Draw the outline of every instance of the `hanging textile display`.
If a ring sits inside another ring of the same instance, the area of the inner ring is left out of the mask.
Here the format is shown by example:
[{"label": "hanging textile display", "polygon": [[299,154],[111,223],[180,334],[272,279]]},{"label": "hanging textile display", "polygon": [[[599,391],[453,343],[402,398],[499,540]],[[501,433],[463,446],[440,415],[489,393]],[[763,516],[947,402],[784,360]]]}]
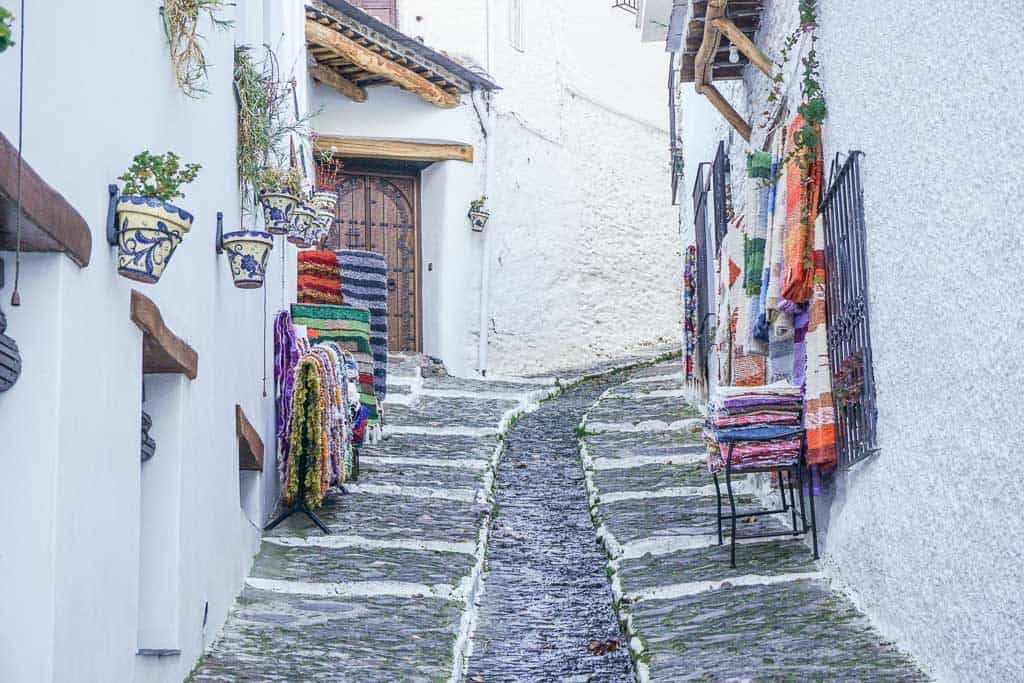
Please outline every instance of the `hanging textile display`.
[{"label": "hanging textile display", "polygon": [[333,304],[338,305],[343,304],[341,274],[334,251],[298,251],[297,258],[297,299],[298,303],[315,304]]},{"label": "hanging textile display", "polygon": [[385,257],[381,254],[368,251],[348,249],[337,251],[337,261],[340,268],[342,284],[341,290],[344,302],[348,305],[368,308],[371,314],[370,342],[374,361],[375,393],[382,402],[386,396],[388,355],[388,267]]},{"label": "hanging textile display", "polygon": [[763,345],[758,343],[758,348],[751,349],[749,342],[752,338],[753,315],[755,298],[746,293],[743,265],[744,261],[744,246],[748,236],[745,230],[745,216],[735,215],[721,245],[719,257],[719,272],[726,274],[724,280],[720,279],[719,320],[716,337],[719,359],[719,384],[748,386],[764,384],[765,362]]},{"label": "hanging textile display", "polygon": [[[813,242],[813,222],[817,214],[821,183],[821,157],[820,152],[812,164],[804,164],[799,156],[795,156],[786,163],[786,231],[784,265],[782,280],[781,298],[798,304],[810,301],[813,285],[813,266],[810,259]],[[791,123],[788,130],[788,146],[793,147],[795,135],[807,122],[798,114]]]},{"label": "hanging textile display", "polygon": [[340,348],[351,353],[358,365],[359,400],[367,408],[367,420],[372,427],[379,423],[377,399],[374,390],[374,366],[370,343],[370,313],[367,309],[344,305],[323,305],[293,304],[290,311],[295,325],[304,325],[307,329],[307,335],[311,343],[332,342],[337,343]]},{"label": "hanging textile display", "polygon": [[301,353],[290,313],[282,309],[276,315],[274,325],[275,347],[274,371],[276,414],[276,434],[278,446],[278,470],[281,483],[285,482],[290,446],[291,410],[291,400],[294,384],[294,371]]},{"label": "hanging textile display", "polygon": [[703,384],[703,370],[699,365],[701,360],[697,351],[697,336],[699,329],[699,320],[697,292],[697,247],[691,244],[686,251],[684,270],[684,326],[683,335],[685,380],[688,386],[698,390]]},{"label": "hanging textile display", "polygon": [[[315,358],[307,354],[301,358],[296,366],[290,426],[290,455],[286,467],[286,475],[282,498],[285,504],[303,503],[313,510],[320,507],[329,484],[328,465],[329,442],[324,429],[321,399],[322,386],[319,368]],[[304,500],[298,501],[300,489],[300,477],[304,477]]]},{"label": "hanging textile display", "polygon": [[814,225],[813,262],[813,293],[808,313],[809,317],[806,336],[806,354],[807,362],[804,415],[807,438],[807,460],[809,464],[830,467],[837,463],[835,417],[826,325],[826,278],[824,248],[824,221],[819,215]]}]

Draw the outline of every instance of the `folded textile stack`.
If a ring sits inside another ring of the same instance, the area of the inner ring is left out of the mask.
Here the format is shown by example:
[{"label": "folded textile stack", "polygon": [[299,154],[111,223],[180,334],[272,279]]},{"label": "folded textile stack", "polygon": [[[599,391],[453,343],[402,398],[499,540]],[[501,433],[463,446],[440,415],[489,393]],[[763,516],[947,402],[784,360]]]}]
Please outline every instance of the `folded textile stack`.
[{"label": "folded textile stack", "polygon": [[346,305],[366,307],[371,313],[370,341],[374,360],[375,391],[378,398],[383,401],[386,395],[388,352],[388,267],[384,256],[378,253],[367,251],[349,249],[338,251],[336,257],[340,270],[342,283],[341,288],[342,296]]},{"label": "folded textile stack", "polygon": [[367,309],[350,306],[328,305],[292,304],[291,315],[294,325],[306,326],[308,339],[314,343],[333,342],[338,344],[340,348],[351,353],[358,365],[359,400],[366,407],[369,425],[376,425],[379,421],[376,396],[374,392],[374,366],[370,343],[370,313]]},{"label": "folded textile stack", "polygon": [[343,303],[341,287],[341,272],[334,252],[309,250],[297,252],[297,302],[308,304],[330,304],[339,305]]},{"label": "folded textile stack", "polygon": [[733,472],[757,468],[782,467],[795,464],[800,456],[803,436],[802,417],[803,396],[801,388],[783,382],[759,387],[719,387],[711,401],[704,436],[708,449],[708,465],[712,473],[724,469],[731,455],[731,465]]}]

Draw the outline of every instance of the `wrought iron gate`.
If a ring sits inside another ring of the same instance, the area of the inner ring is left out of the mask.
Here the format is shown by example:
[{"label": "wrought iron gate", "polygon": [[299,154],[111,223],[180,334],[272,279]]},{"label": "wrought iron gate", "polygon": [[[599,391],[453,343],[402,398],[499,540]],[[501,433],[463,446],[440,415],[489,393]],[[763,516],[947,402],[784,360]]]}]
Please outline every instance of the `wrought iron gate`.
[{"label": "wrought iron gate", "polygon": [[830,182],[820,206],[825,226],[826,295],[829,356],[833,382],[839,464],[848,467],[876,452],[876,427],[877,411],[870,336],[868,288],[868,271],[862,187],[859,170],[861,152],[853,151],[841,165],[839,154],[831,165]]},{"label": "wrought iron gate", "polygon": [[707,387],[708,360],[710,344],[709,329],[710,310],[708,286],[708,269],[711,262],[707,234],[707,200],[708,191],[706,173],[709,163],[705,162],[698,165],[693,193],[695,244],[697,248],[697,283],[696,287],[698,306],[697,352],[701,367],[705,375],[704,382]]}]

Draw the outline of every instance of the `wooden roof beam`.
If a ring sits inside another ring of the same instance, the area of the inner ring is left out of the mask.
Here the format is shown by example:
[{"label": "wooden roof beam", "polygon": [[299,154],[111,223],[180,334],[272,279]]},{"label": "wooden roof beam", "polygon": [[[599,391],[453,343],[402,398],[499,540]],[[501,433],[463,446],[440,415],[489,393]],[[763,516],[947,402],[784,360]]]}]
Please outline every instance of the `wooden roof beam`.
[{"label": "wooden roof beam", "polygon": [[722,34],[721,30],[714,25],[716,20],[725,17],[728,0],[708,0],[707,11],[705,17],[703,39],[694,61],[695,88],[698,93],[706,96],[712,104],[740,134],[746,141],[750,143],[752,129],[749,123],[745,121],[720,92],[712,85],[714,56],[718,49]]},{"label": "wooden roof beam", "polygon": [[315,80],[338,91],[343,95],[357,102],[365,102],[367,98],[367,94],[365,90],[352,81],[346,78],[336,71],[328,67],[319,64],[309,68],[309,74]]},{"label": "wooden roof beam", "polygon": [[236,428],[236,434],[238,442],[239,470],[258,471],[263,470],[265,448],[258,432],[249,421],[240,405],[236,404],[235,408]]},{"label": "wooden roof beam", "polygon": [[758,68],[766,75],[772,77],[772,63],[748,36],[744,33],[727,17],[720,17],[711,22],[713,27],[724,33],[729,40],[741,52]]},{"label": "wooden roof beam", "polygon": [[317,135],[316,148],[321,151],[329,151],[336,156],[346,158],[384,159],[417,162],[430,162],[452,160],[472,163],[474,159],[474,149],[472,145],[457,142],[445,141],[413,140]]},{"label": "wooden roof beam", "polygon": [[306,32],[307,40],[328,49],[369,72],[381,75],[397,85],[413,92],[429,103],[446,108],[458,106],[459,99],[413,71],[366,48],[340,33],[315,21],[306,19]]}]

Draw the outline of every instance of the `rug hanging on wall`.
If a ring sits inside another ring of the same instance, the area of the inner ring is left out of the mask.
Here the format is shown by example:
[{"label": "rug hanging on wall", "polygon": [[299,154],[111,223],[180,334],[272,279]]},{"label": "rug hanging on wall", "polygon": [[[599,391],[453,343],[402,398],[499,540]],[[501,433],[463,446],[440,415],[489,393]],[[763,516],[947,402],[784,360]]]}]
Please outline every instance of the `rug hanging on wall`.
[{"label": "rug hanging on wall", "polygon": [[388,266],[384,256],[374,252],[358,250],[338,250],[337,255],[337,262],[340,268],[342,297],[346,305],[367,308],[371,313],[370,330],[370,340],[374,363],[374,382],[376,395],[382,402],[386,396],[388,355]]}]

